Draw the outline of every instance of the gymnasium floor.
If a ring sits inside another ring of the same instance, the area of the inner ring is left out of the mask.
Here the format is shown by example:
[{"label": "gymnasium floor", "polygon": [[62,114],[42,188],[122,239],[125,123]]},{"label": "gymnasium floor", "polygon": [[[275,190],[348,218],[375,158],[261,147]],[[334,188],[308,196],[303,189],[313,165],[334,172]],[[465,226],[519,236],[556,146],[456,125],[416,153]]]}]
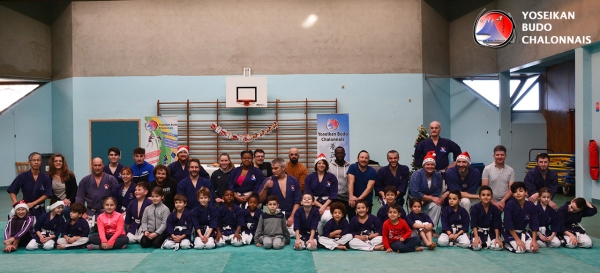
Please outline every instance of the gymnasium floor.
[{"label": "gymnasium floor", "polygon": [[[590,249],[542,249],[538,254],[514,254],[507,251],[482,251],[478,252],[455,248],[437,248],[433,251],[402,254],[375,252],[349,251],[345,252],[320,249],[314,252],[304,251],[294,251],[290,245],[279,251],[267,250],[253,246],[246,246],[238,248],[230,246],[205,251],[193,250],[180,250],[176,252],[169,250],[142,249],[139,245],[129,245],[126,250],[100,251],[89,251],[85,249],[68,251],[49,251],[39,250],[32,252],[21,250],[10,254],[0,253],[1,272],[181,272],[398,272],[399,270],[409,272],[576,272],[600,272],[600,230],[599,215],[590,219],[584,220],[583,225],[594,238],[594,247]],[[0,202],[0,212],[8,212],[10,205],[9,197],[5,193]],[[561,205],[572,198],[557,194],[555,200]],[[0,227],[3,231],[6,224],[6,213],[1,213]],[[1,191],[5,192],[6,188],[2,186]]]}]

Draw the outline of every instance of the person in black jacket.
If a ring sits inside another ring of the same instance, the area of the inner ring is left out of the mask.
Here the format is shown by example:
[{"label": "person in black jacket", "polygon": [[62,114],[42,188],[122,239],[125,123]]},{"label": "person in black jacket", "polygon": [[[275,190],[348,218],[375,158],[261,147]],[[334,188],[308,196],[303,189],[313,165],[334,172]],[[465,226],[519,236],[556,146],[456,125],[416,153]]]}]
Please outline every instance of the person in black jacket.
[{"label": "person in black jacket", "polygon": [[229,187],[228,183],[231,171],[234,167],[234,165],[231,161],[229,154],[225,153],[221,153],[219,157],[219,169],[214,171],[211,176],[210,180],[213,186],[215,193],[215,204],[214,202],[215,207],[219,207],[223,202],[222,198],[224,193]]},{"label": "person in black jacket", "polygon": [[149,183],[150,187],[147,197],[151,197],[152,190],[157,187],[162,187],[164,194],[164,198],[163,203],[168,207],[170,211],[173,211],[175,207],[174,201],[174,197],[177,193],[177,181],[170,176],[170,171],[167,166],[160,164],[153,169],[153,174],[156,179]]},{"label": "person in black jacket", "polygon": [[73,172],[69,168],[65,158],[62,154],[58,153],[51,156],[48,163],[49,169],[47,175],[52,179],[52,191],[53,195],[50,203],[52,204],[58,201],[63,201],[65,207],[62,215],[69,215],[70,209],[70,205],[75,202],[76,194],[77,196],[78,187],[76,178]]}]

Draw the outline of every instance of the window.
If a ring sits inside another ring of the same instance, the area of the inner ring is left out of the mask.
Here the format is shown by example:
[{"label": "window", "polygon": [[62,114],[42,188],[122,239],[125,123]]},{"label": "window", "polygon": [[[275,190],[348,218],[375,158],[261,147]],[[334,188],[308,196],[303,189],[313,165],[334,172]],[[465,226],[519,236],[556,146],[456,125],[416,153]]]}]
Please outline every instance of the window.
[{"label": "window", "polygon": [[0,113],[31,92],[41,85],[39,84],[2,84],[0,87]]},{"label": "window", "polygon": [[[513,111],[535,111],[539,110],[539,101],[540,97],[539,84],[539,75],[527,77],[511,78],[510,83],[510,88],[511,106]],[[463,79],[462,82],[490,103],[499,108],[499,81],[496,79]]]}]

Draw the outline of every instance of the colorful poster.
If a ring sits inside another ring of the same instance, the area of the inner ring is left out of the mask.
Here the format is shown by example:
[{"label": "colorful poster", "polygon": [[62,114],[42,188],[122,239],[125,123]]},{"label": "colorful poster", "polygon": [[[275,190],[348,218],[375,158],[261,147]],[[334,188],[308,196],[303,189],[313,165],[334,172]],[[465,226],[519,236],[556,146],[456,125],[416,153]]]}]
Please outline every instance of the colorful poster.
[{"label": "colorful poster", "polygon": [[160,164],[167,165],[176,160],[176,154],[178,146],[178,137],[177,133],[178,127],[178,121],[176,116],[154,116],[150,117],[145,117],[145,123],[144,125],[145,129],[143,137],[146,153],[145,158],[148,163],[154,165]]},{"label": "colorful poster", "polygon": [[315,158],[322,153],[329,160],[327,161],[335,160],[335,148],[339,146],[344,148],[346,152],[345,160],[350,162],[349,135],[349,114],[317,114],[317,154]]}]

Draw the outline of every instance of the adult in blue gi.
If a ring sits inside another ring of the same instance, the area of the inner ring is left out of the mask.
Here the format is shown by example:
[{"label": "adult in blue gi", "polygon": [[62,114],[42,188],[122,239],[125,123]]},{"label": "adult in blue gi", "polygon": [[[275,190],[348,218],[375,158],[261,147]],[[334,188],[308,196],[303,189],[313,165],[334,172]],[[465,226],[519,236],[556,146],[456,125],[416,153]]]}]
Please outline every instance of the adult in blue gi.
[{"label": "adult in blue gi", "polygon": [[[549,155],[546,153],[542,153],[536,156],[536,167],[528,171],[526,175],[524,180],[529,198],[530,202],[536,202],[540,196],[538,192],[542,187],[547,187],[550,191],[553,198],[556,193],[558,188],[558,177],[555,171],[549,169]],[[551,200],[549,204],[554,210],[558,209],[556,203]]]},{"label": "adult in blue gi", "polygon": [[[189,148],[186,146],[179,146],[177,154],[177,161],[171,163],[168,166],[170,172],[170,176],[178,182],[189,177],[189,162],[190,164],[189,155]],[[202,166],[200,166],[199,176],[204,178],[210,180],[210,176]]]},{"label": "adult in blue gi", "polygon": [[52,186],[50,177],[46,174],[40,171],[40,167],[42,159],[40,153],[34,152],[29,155],[28,159],[30,170],[19,174],[13,181],[7,190],[13,204],[18,204],[17,195],[21,190],[23,195],[22,200],[26,201],[30,214],[37,218],[38,218],[45,213],[45,200],[52,197]]},{"label": "adult in blue gi", "polygon": [[[481,183],[481,174],[479,170],[470,166],[471,162],[470,156],[466,150],[458,156],[456,160],[456,166],[448,169],[445,176],[447,188],[447,190],[444,194],[444,197],[447,197],[448,193],[453,190],[457,190],[461,192],[461,199],[459,205],[464,208],[469,213],[473,202],[479,201],[479,195],[477,194],[477,190]],[[445,198],[447,204],[447,199]]]},{"label": "adult in blue gi", "polygon": [[285,173],[286,165],[285,161],[281,158],[277,158],[272,161],[273,176],[266,179],[261,185],[259,189],[259,198],[261,203],[266,203],[266,200],[269,195],[276,195],[279,201],[280,209],[287,219],[286,223],[290,234],[295,234],[293,227],[295,211],[300,207],[301,196],[300,183],[293,177]]},{"label": "adult in blue gi", "polygon": [[240,204],[241,208],[245,207],[247,200],[253,193],[257,193],[260,186],[264,179],[262,171],[253,165],[253,151],[245,150],[240,153],[242,164],[238,167],[232,170],[228,180],[229,187],[234,193],[234,198],[237,204]]},{"label": "adult in blue gi", "polygon": [[109,163],[105,165],[103,171],[108,174],[111,175],[117,179],[118,183],[123,183],[123,181],[121,177],[121,171],[124,166],[123,165],[119,163],[119,161],[121,157],[121,152],[119,148],[117,147],[112,147],[108,149],[108,155]]},{"label": "adult in blue gi", "polygon": [[456,143],[449,139],[441,138],[440,135],[442,128],[440,123],[436,121],[430,122],[430,138],[424,140],[420,142],[415,149],[414,156],[415,163],[417,166],[422,165],[424,157],[429,151],[435,151],[436,157],[436,170],[442,171],[455,166],[455,161],[450,165],[448,157],[451,152],[453,155],[453,160],[456,160],[457,156],[462,152],[460,147]]},{"label": "adult in blue gi", "polygon": [[192,210],[199,205],[197,195],[197,191],[204,187],[210,190],[211,196],[209,203],[212,207],[215,199],[215,195],[212,184],[209,180],[199,175],[201,167],[198,159],[191,159],[189,163],[189,176],[179,182],[177,186],[177,194],[182,194],[186,196],[187,200],[186,208]]},{"label": "adult in blue gi", "polygon": [[92,160],[92,167],[93,173],[84,177],[79,183],[79,186],[76,198],[76,202],[86,205],[87,212],[83,217],[84,219],[89,220],[94,216],[99,216],[103,211],[103,203],[105,198],[111,196],[113,191],[117,186],[118,182],[113,176],[106,174],[103,170],[104,166],[102,158],[97,157]]},{"label": "adult in blue gi", "polygon": [[442,194],[442,182],[443,182],[441,174],[435,170],[435,155],[432,150],[425,157],[423,161],[423,168],[416,171],[412,174],[410,182],[410,194],[412,198],[421,198],[423,201],[422,212],[427,213],[432,220],[433,228],[432,230],[435,231],[440,217],[442,205],[443,205],[444,201]]},{"label": "adult in blue gi", "polygon": [[384,189],[387,186],[395,186],[397,190],[396,197],[396,203],[401,208],[404,204],[404,197],[406,193],[408,185],[408,181],[410,173],[407,166],[399,164],[399,153],[395,150],[390,150],[387,154],[388,165],[381,168],[377,171],[377,176],[374,187],[380,203],[383,205],[385,200]]}]

